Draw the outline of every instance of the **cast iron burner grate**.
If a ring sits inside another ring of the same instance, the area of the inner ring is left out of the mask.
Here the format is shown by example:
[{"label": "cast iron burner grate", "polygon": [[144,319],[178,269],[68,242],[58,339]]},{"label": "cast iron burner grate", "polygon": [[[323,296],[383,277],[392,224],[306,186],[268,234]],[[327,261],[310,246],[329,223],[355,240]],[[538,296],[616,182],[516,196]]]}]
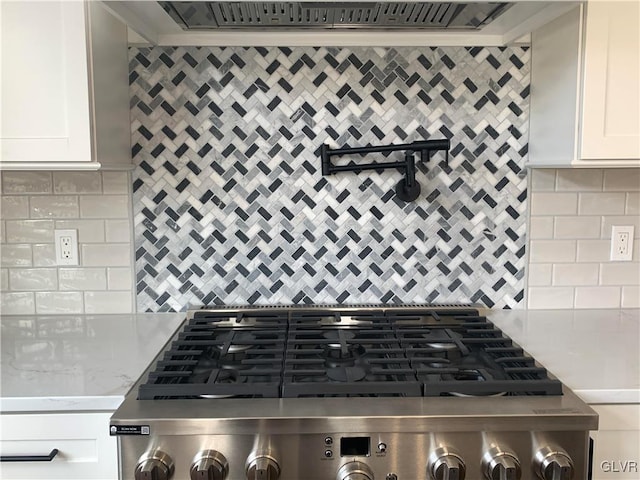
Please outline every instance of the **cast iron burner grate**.
[{"label": "cast iron burner grate", "polygon": [[282,397],[349,396],[421,396],[421,388],[404,350],[400,345],[392,328],[388,324],[385,328],[379,325],[376,329],[363,327],[314,329],[298,326],[290,329],[288,337],[284,370],[282,393]]},{"label": "cast iron burner grate", "polygon": [[202,310],[194,313],[139,387],[139,399],[197,398],[366,397],[381,397],[531,395],[562,395],[561,384],[475,309],[398,307],[370,308],[281,308],[262,308]]},{"label": "cast iron burner grate", "polygon": [[276,397],[280,396],[280,383],[286,334],[287,316],[267,313],[259,315],[199,315],[190,320],[156,365],[154,371],[149,374],[147,382],[139,387],[139,399],[179,398]]}]

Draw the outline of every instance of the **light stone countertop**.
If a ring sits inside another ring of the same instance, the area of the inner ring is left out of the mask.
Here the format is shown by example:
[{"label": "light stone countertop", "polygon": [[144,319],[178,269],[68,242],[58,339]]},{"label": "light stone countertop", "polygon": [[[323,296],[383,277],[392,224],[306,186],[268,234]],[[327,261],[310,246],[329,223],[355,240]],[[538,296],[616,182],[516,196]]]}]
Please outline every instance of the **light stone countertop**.
[{"label": "light stone countertop", "polygon": [[[7,316],[0,319],[1,335],[0,412],[51,411],[110,411],[116,409],[130,388],[180,325],[185,317],[184,313],[172,314],[102,315],[70,316]],[[489,313],[489,318],[563,382],[589,403],[640,403],[640,310],[556,310],[550,311],[496,310]]]},{"label": "light stone countertop", "polygon": [[0,412],[51,411],[113,411],[119,406],[127,392],[185,319],[185,313],[174,314],[5,316],[0,319],[1,336],[0,367]]},{"label": "light stone countertop", "polygon": [[640,309],[618,310],[601,310],[509,310],[493,311],[489,316],[490,320],[586,402],[591,404],[606,403],[640,403]]}]

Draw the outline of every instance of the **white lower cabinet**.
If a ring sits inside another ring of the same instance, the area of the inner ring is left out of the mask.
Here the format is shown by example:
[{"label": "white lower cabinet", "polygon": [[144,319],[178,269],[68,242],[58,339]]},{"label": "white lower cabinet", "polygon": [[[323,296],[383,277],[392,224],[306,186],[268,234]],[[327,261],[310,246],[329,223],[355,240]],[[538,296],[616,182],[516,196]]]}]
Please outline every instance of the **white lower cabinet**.
[{"label": "white lower cabinet", "polygon": [[6,414],[0,415],[0,456],[10,456],[48,455],[54,448],[59,451],[52,461],[30,461],[0,462],[0,478],[7,480],[29,479],[38,480],[60,479],[69,480],[117,480],[117,445],[115,437],[109,436],[109,420],[111,412],[97,413],[50,413]]},{"label": "white lower cabinet", "polygon": [[638,480],[640,476],[640,405],[634,404],[614,404],[610,405],[590,405],[599,415],[599,431],[591,433],[594,443],[593,472],[593,480]]}]

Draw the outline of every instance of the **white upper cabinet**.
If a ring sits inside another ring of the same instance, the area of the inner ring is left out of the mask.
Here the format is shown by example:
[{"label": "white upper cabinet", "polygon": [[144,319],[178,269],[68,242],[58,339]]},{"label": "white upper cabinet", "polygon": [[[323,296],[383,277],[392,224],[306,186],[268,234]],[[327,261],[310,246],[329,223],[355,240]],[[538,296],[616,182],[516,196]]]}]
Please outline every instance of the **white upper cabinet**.
[{"label": "white upper cabinet", "polygon": [[639,167],[640,161],[640,3],[635,1],[601,1],[590,1],[584,6],[575,9],[535,32],[532,37],[531,107],[529,166],[536,167]]},{"label": "white upper cabinet", "polygon": [[77,1],[1,2],[1,80],[0,169],[59,169],[70,170],[108,168],[123,168],[131,164],[128,86],[127,27],[114,17],[98,2],[86,2]]},{"label": "white upper cabinet", "polygon": [[587,9],[583,93],[581,158],[585,160],[614,158],[615,159],[640,159],[640,2],[633,1],[619,2],[601,2],[589,2]]}]

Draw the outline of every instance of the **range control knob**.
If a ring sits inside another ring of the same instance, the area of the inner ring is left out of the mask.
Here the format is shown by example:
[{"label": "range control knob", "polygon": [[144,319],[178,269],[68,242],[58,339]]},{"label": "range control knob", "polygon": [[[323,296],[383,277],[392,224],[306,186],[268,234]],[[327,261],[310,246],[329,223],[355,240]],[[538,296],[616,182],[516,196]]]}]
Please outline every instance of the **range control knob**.
[{"label": "range control knob", "polygon": [[190,470],[190,476],[191,480],[225,480],[228,474],[229,469],[227,460],[222,454],[214,450],[204,450],[195,457]]},{"label": "range control knob", "polygon": [[571,480],[574,476],[574,468],[572,460],[566,452],[558,449],[554,449],[546,447],[536,452],[534,459],[535,471],[539,478],[543,480]]},{"label": "range control knob", "polygon": [[452,450],[446,447],[441,447],[433,451],[429,458],[427,469],[427,475],[430,480],[464,480],[466,472],[465,464],[459,454]]},{"label": "range control knob", "polygon": [[339,469],[337,476],[337,480],[374,480],[374,476],[372,471],[369,466],[362,462],[357,461],[353,461],[345,464]]},{"label": "range control knob", "polygon": [[276,460],[270,456],[266,455],[256,455],[258,456],[250,457],[248,462],[246,471],[248,480],[277,480],[280,475],[280,467]]},{"label": "range control knob", "polygon": [[483,457],[483,471],[486,479],[491,480],[520,480],[522,473],[520,464],[517,458],[513,453],[505,451],[498,447],[487,451]]},{"label": "range control knob", "polygon": [[174,472],[174,465],[170,456],[161,450],[155,450],[145,454],[139,461],[134,474],[135,480],[166,480],[170,479]]}]

